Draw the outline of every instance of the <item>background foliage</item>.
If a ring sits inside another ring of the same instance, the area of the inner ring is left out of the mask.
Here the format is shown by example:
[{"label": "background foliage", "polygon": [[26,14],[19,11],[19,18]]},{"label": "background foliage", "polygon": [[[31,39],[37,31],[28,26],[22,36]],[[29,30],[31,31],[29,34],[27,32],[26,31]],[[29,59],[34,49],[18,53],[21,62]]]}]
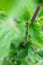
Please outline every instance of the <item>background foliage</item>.
[{"label": "background foliage", "polygon": [[[36,18],[35,22],[31,23],[31,21],[30,21],[32,17],[37,6],[41,3],[43,3],[43,1],[41,0],[41,2],[39,1],[34,2],[34,0],[0,0],[0,65],[43,65],[43,7],[41,7],[40,11],[37,17]],[[28,37],[26,38],[25,39],[26,33],[26,29],[28,32],[27,33]],[[26,23],[29,23],[27,24],[28,26],[26,26]],[[28,29],[26,28],[27,27],[28,27]]]}]

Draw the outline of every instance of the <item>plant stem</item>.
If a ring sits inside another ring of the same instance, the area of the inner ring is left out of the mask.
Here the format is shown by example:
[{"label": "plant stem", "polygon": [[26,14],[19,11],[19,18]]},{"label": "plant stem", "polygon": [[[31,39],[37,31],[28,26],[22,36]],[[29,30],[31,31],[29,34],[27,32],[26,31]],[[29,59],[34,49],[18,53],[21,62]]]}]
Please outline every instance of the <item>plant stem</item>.
[{"label": "plant stem", "polygon": [[35,20],[40,10],[40,6],[39,4],[36,8],[36,9],[31,19],[32,24]]},{"label": "plant stem", "polygon": [[[32,24],[35,20],[40,10],[40,6],[39,4],[36,8],[36,9],[31,19]],[[28,36],[28,22],[26,22],[26,35],[25,38],[27,42]]]},{"label": "plant stem", "polygon": [[26,22],[26,33],[25,38],[27,42],[28,36],[28,22]]}]

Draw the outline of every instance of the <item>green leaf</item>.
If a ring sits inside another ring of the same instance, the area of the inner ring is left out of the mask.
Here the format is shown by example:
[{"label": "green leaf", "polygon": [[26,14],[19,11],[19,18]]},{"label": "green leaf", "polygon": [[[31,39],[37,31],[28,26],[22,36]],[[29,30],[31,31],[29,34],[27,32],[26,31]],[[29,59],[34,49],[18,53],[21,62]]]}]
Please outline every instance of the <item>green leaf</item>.
[{"label": "green leaf", "polygon": [[41,18],[40,16],[37,20],[43,27],[43,15]]},{"label": "green leaf", "polygon": [[5,14],[1,9],[0,11],[0,22],[1,24],[3,20],[4,21],[6,19],[7,15],[5,15]]},{"label": "green leaf", "polygon": [[[1,65],[1,64],[3,60],[9,53],[9,52],[11,41],[17,39],[19,37],[20,37],[20,29],[19,31],[18,29],[15,25],[14,27],[14,23],[13,25],[14,21],[11,21],[6,19],[5,21],[7,21],[0,24],[0,65]],[[19,36],[18,36],[18,35],[19,35]]]},{"label": "green leaf", "polygon": [[43,59],[43,49],[42,49],[41,50],[40,49],[38,53]]},{"label": "green leaf", "polygon": [[43,37],[42,37],[40,32],[41,32],[40,24],[37,22],[33,22],[35,23],[30,24],[29,29],[29,33],[34,44],[37,44],[38,46],[43,48]]},{"label": "green leaf", "polygon": [[38,63],[34,65],[43,65],[43,60],[42,60]]},{"label": "green leaf", "polygon": [[19,15],[20,19],[26,21],[28,21],[30,19],[30,15],[28,10],[25,6],[25,9],[24,7],[21,13],[21,15]]}]

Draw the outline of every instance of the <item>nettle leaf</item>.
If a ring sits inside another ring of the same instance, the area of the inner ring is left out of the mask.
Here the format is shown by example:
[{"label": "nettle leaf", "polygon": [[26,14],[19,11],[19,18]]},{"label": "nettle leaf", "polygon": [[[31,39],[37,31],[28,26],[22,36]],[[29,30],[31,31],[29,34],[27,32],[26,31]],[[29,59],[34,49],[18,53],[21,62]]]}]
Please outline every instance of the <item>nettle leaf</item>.
[{"label": "nettle leaf", "polygon": [[[0,26],[0,65],[1,65],[2,62],[5,57],[9,54],[9,50],[11,42],[11,41],[16,39],[20,36],[20,32],[16,26],[15,27],[14,21],[10,20],[5,20],[6,22],[1,23]],[[19,35],[19,36],[18,37],[18,35]]]},{"label": "nettle leaf", "polygon": [[43,27],[43,8],[41,8],[40,12],[37,19],[36,19]]},{"label": "nettle leaf", "polygon": [[38,53],[43,59],[43,49],[40,49],[38,52]]},{"label": "nettle leaf", "polygon": [[3,20],[4,21],[6,19],[7,15],[5,15],[5,14],[1,9],[0,11],[0,22],[1,24]]},{"label": "nettle leaf", "polygon": [[40,32],[41,32],[40,24],[37,22],[33,22],[35,23],[30,24],[29,29],[29,33],[34,44],[36,43],[37,45],[43,48],[43,37],[42,37]]},{"label": "nettle leaf", "polygon": [[37,20],[43,27],[43,16],[42,16],[38,18]]},{"label": "nettle leaf", "polygon": [[28,21],[30,19],[30,15],[28,10],[25,6],[25,9],[24,7],[22,11],[20,16],[19,14],[20,19],[25,20],[23,21]]},{"label": "nettle leaf", "polygon": [[43,9],[42,7],[38,16],[39,18],[43,16]]},{"label": "nettle leaf", "polygon": [[42,60],[36,64],[34,65],[43,65],[43,60]]},{"label": "nettle leaf", "polygon": [[[38,63],[42,59],[40,55],[38,55],[38,53],[36,53],[36,48],[32,47],[32,48],[29,48],[29,51],[28,51],[28,56],[27,56],[27,59],[30,59],[31,62],[35,64]],[[33,49],[35,49],[33,50]],[[32,48],[33,48],[33,49]]]},{"label": "nettle leaf", "polygon": [[13,56],[14,58],[13,59],[14,61],[12,62],[16,61],[17,62],[17,65],[18,65],[18,63],[21,64],[21,62],[24,58],[25,60],[25,58],[28,54],[28,50],[31,44],[29,41],[24,48],[23,44],[22,46],[23,42],[15,49],[17,49]]},{"label": "nettle leaf", "polygon": [[3,65],[13,65],[10,59],[9,61],[5,59],[4,60],[2,64]]},{"label": "nettle leaf", "polygon": [[[33,9],[33,6],[31,6],[29,1],[27,0],[19,0],[21,1],[16,1],[17,3],[18,4],[14,5],[16,3],[14,2],[10,10],[10,16],[13,17],[19,17],[17,18],[21,17],[19,18],[25,20],[26,21],[30,19],[30,15],[32,15],[34,7]],[[24,1],[25,1],[25,2],[24,3]],[[15,6],[15,9],[14,7]],[[30,12],[30,10],[31,10],[31,11]],[[23,16],[23,17],[22,18],[22,16]],[[25,19],[23,19],[23,18],[24,18]]]},{"label": "nettle leaf", "polygon": [[28,63],[26,59],[24,59],[20,62],[22,62],[21,65],[28,65]]}]

